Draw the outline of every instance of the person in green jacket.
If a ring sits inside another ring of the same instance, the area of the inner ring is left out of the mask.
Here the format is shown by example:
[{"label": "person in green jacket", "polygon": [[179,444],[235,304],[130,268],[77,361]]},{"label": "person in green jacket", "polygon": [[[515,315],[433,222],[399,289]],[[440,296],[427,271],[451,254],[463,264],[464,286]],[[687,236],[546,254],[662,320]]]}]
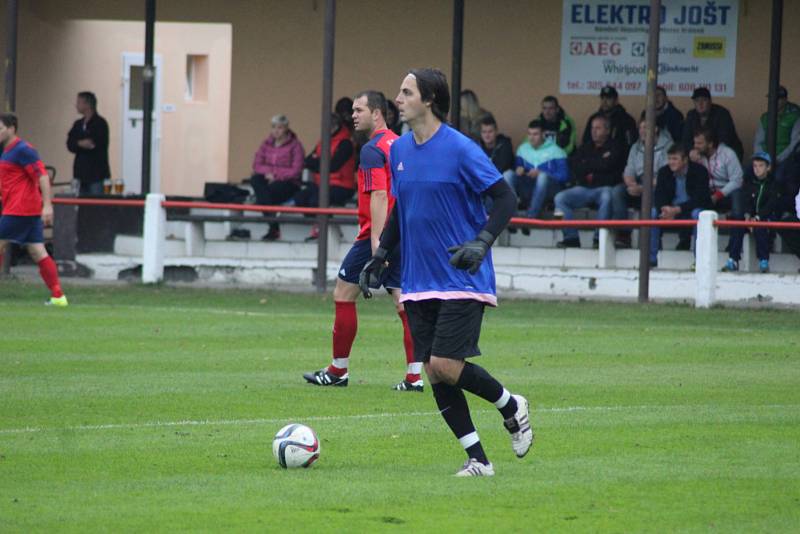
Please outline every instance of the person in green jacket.
[{"label": "person in green jacket", "polygon": [[[800,106],[788,101],[788,90],[780,85],[778,92],[778,106],[776,148],[775,174],[777,182],[783,182],[784,167],[783,163],[789,158],[800,142]],[[764,113],[761,117],[755,136],[753,152],[769,152],[766,143],[766,135],[768,119],[768,114]]]}]

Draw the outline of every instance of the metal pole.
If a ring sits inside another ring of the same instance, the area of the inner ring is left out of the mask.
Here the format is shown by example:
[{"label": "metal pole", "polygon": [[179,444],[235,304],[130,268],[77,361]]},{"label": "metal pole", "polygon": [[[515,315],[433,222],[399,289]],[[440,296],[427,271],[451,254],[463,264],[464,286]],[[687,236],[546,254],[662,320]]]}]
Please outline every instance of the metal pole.
[{"label": "metal pole", "polygon": [[780,83],[780,74],[782,31],[783,0],[772,0],[772,7],[770,63],[768,101],[768,120],[766,136],[767,141],[767,149],[773,161],[773,165],[777,165],[776,154],[778,103],[777,102],[777,94]]},{"label": "metal pole", "polygon": [[4,112],[14,112],[16,108],[16,74],[17,52],[18,9],[18,0],[7,0],[6,25],[6,43],[5,66]]},{"label": "metal pole", "polygon": [[146,11],[145,22],[145,65],[143,71],[143,108],[142,177],[141,184],[142,194],[146,195],[151,192],[151,175],[152,133],[152,120],[154,96],[155,69],[154,64],[154,36],[156,13],[156,0],[145,0]]},{"label": "metal pole", "polygon": [[[640,216],[644,219],[649,219],[651,215],[653,192],[655,129],[656,116],[655,107],[655,94],[657,83],[659,48],[661,0],[651,0],[650,9],[647,78],[647,89],[645,113],[646,128],[644,160],[643,190]],[[639,234],[639,284],[638,301],[644,303],[649,301],[649,283],[650,265],[649,260],[650,238],[650,228],[640,227]]]},{"label": "metal pole", "polygon": [[460,99],[462,75],[463,39],[464,5],[464,0],[453,0],[453,22],[452,45],[451,91],[450,123],[456,130],[460,129]]},{"label": "metal pole", "polygon": [[[16,109],[16,74],[17,52],[18,8],[18,0],[7,0],[6,25],[6,36],[5,69],[4,78],[5,82],[3,107],[5,112],[14,112]],[[8,243],[1,259],[0,274],[8,274],[10,271],[10,266],[12,258],[12,246]]]},{"label": "metal pole", "polygon": [[[336,0],[326,0],[324,30],[322,92],[321,143],[320,166],[319,207],[326,208],[329,204],[329,188],[331,149],[331,120],[333,89],[334,55],[335,35],[335,22]],[[318,218],[319,231],[317,260],[316,283],[317,292],[327,292],[327,256],[328,234],[328,216],[321,214]]]}]

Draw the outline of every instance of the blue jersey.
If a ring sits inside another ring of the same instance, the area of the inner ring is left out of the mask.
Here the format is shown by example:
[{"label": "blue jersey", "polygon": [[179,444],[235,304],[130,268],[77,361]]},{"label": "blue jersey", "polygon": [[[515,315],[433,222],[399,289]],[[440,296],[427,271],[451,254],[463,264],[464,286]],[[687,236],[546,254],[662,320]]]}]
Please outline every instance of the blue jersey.
[{"label": "blue jersey", "polygon": [[448,248],[475,238],[486,224],[487,216],[481,198],[481,193],[503,178],[478,144],[447,125],[443,123],[437,132],[424,144],[416,144],[412,131],[400,137],[392,144],[390,156],[392,172],[392,192],[395,197],[401,238],[402,274],[402,301],[436,299],[472,299],[496,305],[495,277],[490,251],[475,276],[450,266]]}]

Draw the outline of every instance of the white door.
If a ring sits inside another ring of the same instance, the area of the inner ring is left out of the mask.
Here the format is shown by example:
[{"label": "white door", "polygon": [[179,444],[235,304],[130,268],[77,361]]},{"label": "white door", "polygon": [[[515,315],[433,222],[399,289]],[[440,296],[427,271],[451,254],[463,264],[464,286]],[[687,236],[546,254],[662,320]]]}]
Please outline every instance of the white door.
[{"label": "white door", "polygon": [[[123,101],[122,154],[122,177],[125,193],[141,194],[142,190],[141,178],[142,170],[143,91],[144,53],[123,53]],[[160,152],[161,126],[160,121],[162,77],[162,57],[155,54],[154,61],[156,74],[154,88],[154,98],[152,120],[151,180],[150,192],[160,192]]]}]

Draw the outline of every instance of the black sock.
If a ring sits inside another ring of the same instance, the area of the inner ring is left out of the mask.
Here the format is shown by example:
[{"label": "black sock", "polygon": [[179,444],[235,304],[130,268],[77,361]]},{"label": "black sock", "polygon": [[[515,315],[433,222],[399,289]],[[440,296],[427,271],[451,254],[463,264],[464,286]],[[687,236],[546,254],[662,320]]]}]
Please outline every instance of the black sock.
[{"label": "black sock", "polygon": [[457,381],[456,386],[472,393],[494,404],[501,413],[504,419],[510,419],[515,415],[517,408],[516,400],[504,389],[504,387],[483,368],[469,362],[465,362],[461,375]]},{"label": "black sock", "polygon": [[441,414],[445,421],[464,448],[469,457],[477,460],[485,464],[489,463],[481,444],[472,421],[466,399],[460,388],[443,383],[437,383],[431,385],[433,393]]}]

